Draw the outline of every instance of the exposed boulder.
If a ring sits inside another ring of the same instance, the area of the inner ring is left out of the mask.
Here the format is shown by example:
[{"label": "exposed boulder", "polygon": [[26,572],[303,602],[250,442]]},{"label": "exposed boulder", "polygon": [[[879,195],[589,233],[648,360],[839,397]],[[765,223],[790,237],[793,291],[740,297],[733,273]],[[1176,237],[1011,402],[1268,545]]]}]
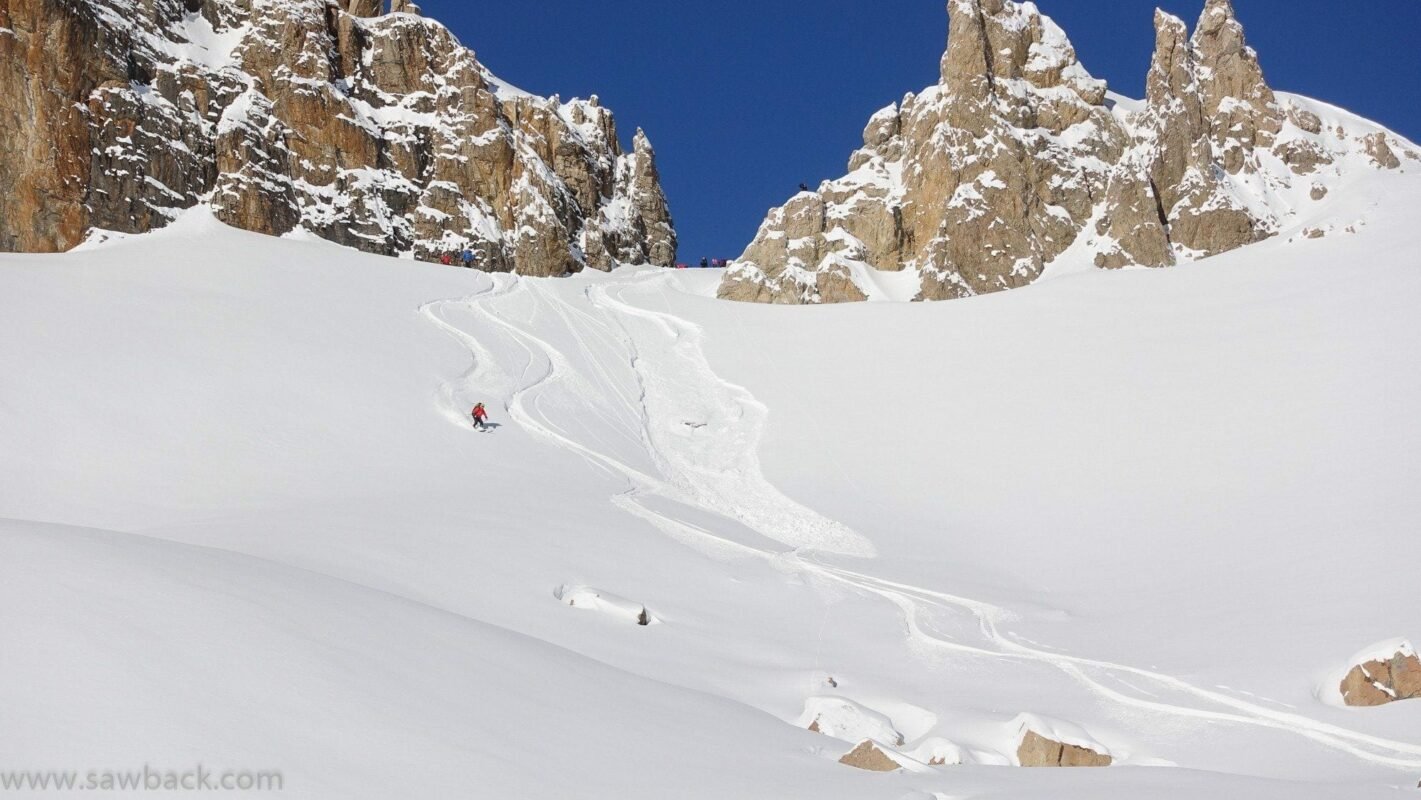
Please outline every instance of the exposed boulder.
[{"label": "exposed boulder", "polygon": [[639,133],[630,152],[623,152],[612,115],[596,101],[533,97],[498,81],[441,24],[419,17],[415,3],[396,0],[384,15],[379,0],[157,0],[135,5],[112,0],[0,0],[0,132],[0,182],[15,189],[0,196],[0,250],[51,251],[72,248],[94,229],[134,233],[155,229],[207,198],[222,221],[246,229],[279,235],[300,226],[330,240],[374,253],[432,259],[452,249],[472,248],[484,269],[552,275],[628,262],[674,265],[676,238],[649,140]]},{"label": "exposed boulder", "polygon": [[1323,127],[1321,118],[1316,113],[1294,107],[1289,109],[1288,118],[1304,132],[1315,135],[1322,133]]},{"label": "exposed boulder", "polygon": [[866,771],[881,772],[890,772],[902,769],[905,765],[894,759],[887,750],[871,740],[864,740],[851,751],[840,758],[839,763]]},{"label": "exposed boulder", "polygon": [[1364,141],[1367,154],[1380,167],[1387,169],[1397,169],[1401,166],[1401,162],[1392,149],[1385,133],[1377,132],[1366,137]]},{"label": "exposed boulder", "polygon": [[1421,698],[1421,660],[1408,643],[1401,642],[1376,649],[1377,655],[1357,657],[1358,664],[1351,669],[1341,683],[1340,690],[1345,704],[1356,707],[1374,707],[1402,700]]},{"label": "exposed boulder", "polygon": [[1022,715],[1013,723],[1018,731],[1017,763],[1024,767],[1102,767],[1111,766],[1114,760],[1108,749],[1092,738],[1084,731],[1076,726],[1029,715]]},{"label": "exposed boulder", "polygon": [[1112,765],[1113,759],[1109,756],[1084,747],[1048,739],[1034,732],[1028,732],[1023,738],[1017,753],[1019,764],[1024,767],[1102,767]]}]

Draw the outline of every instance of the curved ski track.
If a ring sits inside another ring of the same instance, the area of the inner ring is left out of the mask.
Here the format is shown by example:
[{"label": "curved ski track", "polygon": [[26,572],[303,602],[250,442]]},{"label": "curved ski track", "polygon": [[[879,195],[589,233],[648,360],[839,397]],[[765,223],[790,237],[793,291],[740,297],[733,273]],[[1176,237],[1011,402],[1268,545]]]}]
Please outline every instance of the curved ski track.
[{"label": "curved ski track", "polygon": [[[872,556],[870,541],[784,496],[761,476],[756,455],[767,411],[746,389],[722,381],[710,368],[701,350],[702,329],[687,320],[635,306],[622,299],[621,292],[665,285],[670,277],[640,274],[621,282],[592,284],[585,295],[601,318],[563,301],[538,280],[497,274],[488,289],[464,299],[431,302],[419,309],[426,318],[470,350],[474,363],[467,372],[440,390],[439,399],[446,416],[463,426],[465,419],[457,396],[477,386],[486,393],[504,388],[509,416],[527,431],[629,481],[628,490],[612,499],[615,504],[682,542],[713,555],[754,556],[788,570],[886,600],[900,609],[907,635],[921,646],[973,657],[1034,662],[1055,668],[1106,700],[1128,708],[1175,717],[1252,726],[1291,733],[1365,761],[1402,770],[1421,770],[1421,745],[1374,736],[1207,689],[1169,675],[1123,664],[1075,656],[1030,646],[999,632],[998,623],[1012,616],[1006,609],[926,588],[899,583],[825,563],[820,554]],[[559,317],[573,330],[593,330],[605,341],[619,341],[641,384],[641,397],[619,399],[635,407],[641,421],[640,439],[660,475],[653,475],[571,437],[538,411],[539,392],[576,379],[576,369],[564,353],[497,309],[498,300],[524,294]],[[793,549],[780,551],[734,541],[651,508],[640,499],[649,495],[663,497],[730,518]],[[492,323],[525,349],[530,362],[517,378],[502,373],[493,354],[473,336],[444,318],[447,309],[460,308]],[[981,636],[979,644],[965,644],[934,632],[927,621],[934,610],[973,615]],[[686,421],[668,418],[669,411],[689,405],[705,412],[707,435],[693,438],[666,435]],[[1130,695],[1104,682],[1133,687],[1124,677],[1200,702],[1196,706]]]}]

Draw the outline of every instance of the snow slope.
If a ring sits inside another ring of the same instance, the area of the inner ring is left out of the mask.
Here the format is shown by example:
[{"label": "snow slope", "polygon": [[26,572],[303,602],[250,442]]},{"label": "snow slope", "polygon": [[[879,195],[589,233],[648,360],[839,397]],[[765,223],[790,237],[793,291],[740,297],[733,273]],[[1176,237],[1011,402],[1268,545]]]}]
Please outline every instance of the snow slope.
[{"label": "snow slope", "polygon": [[[282,770],[288,797],[1391,798],[1421,778],[1421,706],[1343,710],[1330,695],[1349,655],[1378,641],[1421,636],[1415,589],[1419,402],[1417,180],[1389,178],[1336,191],[1333,212],[1367,211],[1367,225],[1315,241],[1296,234],[1178,270],[1067,274],[1012,293],[943,304],[789,308],[714,302],[716,274],[629,269],[553,282],[444,269],[357,254],[322,242],[267,239],[224,228],[195,211],[164,231],[59,256],[0,257],[0,622],[13,644],[0,661],[0,770],[207,766]],[[1025,724],[1109,750],[1118,767],[1068,772],[1008,768]],[[905,754],[950,754],[964,765],[871,775],[834,763],[862,737],[900,733]],[[474,400],[488,402],[498,430],[477,434],[463,419]],[[799,728],[825,712],[824,735]]]}]

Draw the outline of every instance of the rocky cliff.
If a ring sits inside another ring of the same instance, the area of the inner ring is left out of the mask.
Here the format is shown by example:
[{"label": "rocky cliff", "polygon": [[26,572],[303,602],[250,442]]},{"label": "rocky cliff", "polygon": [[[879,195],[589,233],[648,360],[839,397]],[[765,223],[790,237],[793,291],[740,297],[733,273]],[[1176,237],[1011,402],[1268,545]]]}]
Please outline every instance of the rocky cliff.
[{"label": "rocky cliff", "polygon": [[1143,103],[1115,96],[1083,67],[1065,33],[1033,4],[996,0],[949,0],[950,34],[939,83],[873,115],[845,176],[798,195],[769,214],[751,245],[726,274],[719,296],[735,300],[794,304],[868,300],[879,272],[909,272],[919,300],[951,299],[1031,284],[1052,264],[1066,262],[1113,268],[1135,265],[1158,267],[1214,255],[1276,235],[1305,205],[1323,201],[1331,184],[1350,172],[1400,168],[1402,159],[1419,159],[1411,144],[1374,125],[1305,98],[1279,96],[1270,89],[1229,0],[1209,0],[1192,37],[1183,21],[1159,11],[1155,18],[1156,48]]},{"label": "rocky cliff", "polygon": [[447,250],[471,245],[484,268],[550,276],[622,262],[674,264],[676,239],[650,141],[638,130],[632,152],[622,152],[612,114],[595,99],[568,102],[529,95],[499,81],[440,24],[424,18],[409,0],[395,0],[390,14],[379,0],[0,0],[0,187],[0,251],[57,251],[74,247],[96,230],[135,233],[161,227],[183,209],[208,202],[221,220],[238,227],[279,236],[300,227],[327,239],[370,252],[430,259]]}]

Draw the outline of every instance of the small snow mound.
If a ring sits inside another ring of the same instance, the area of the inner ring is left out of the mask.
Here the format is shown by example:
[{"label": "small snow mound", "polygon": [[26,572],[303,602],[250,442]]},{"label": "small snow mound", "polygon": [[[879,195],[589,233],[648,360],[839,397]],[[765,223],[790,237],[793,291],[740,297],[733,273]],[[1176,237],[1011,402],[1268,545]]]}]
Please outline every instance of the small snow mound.
[{"label": "small snow mound", "polygon": [[559,587],[554,593],[555,598],[570,607],[598,612],[617,619],[631,622],[641,626],[660,624],[660,620],[653,615],[644,605],[596,588],[580,585],[565,584]]},{"label": "small snow mound", "polygon": [[888,717],[845,698],[828,696],[819,696],[806,699],[804,712],[797,722],[797,726],[847,742],[856,743],[871,739],[890,743],[894,746],[901,746],[906,741]]},{"label": "small snow mound", "polygon": [[1388,660],[1398,656],[1405,658],[1417,655],[1417,651],[1408,639],[1401,638],[1380,642],[1362,650],[1352,656],[1349,660],[1349,667],[1370,662]]},{"label": "small snow mound", "polygon": [[950,741],[940,738],[932,738],[922,742],[909,753],[913,758],[931,766],[956,766],[970,763],[968,755],[962,747]]}]

